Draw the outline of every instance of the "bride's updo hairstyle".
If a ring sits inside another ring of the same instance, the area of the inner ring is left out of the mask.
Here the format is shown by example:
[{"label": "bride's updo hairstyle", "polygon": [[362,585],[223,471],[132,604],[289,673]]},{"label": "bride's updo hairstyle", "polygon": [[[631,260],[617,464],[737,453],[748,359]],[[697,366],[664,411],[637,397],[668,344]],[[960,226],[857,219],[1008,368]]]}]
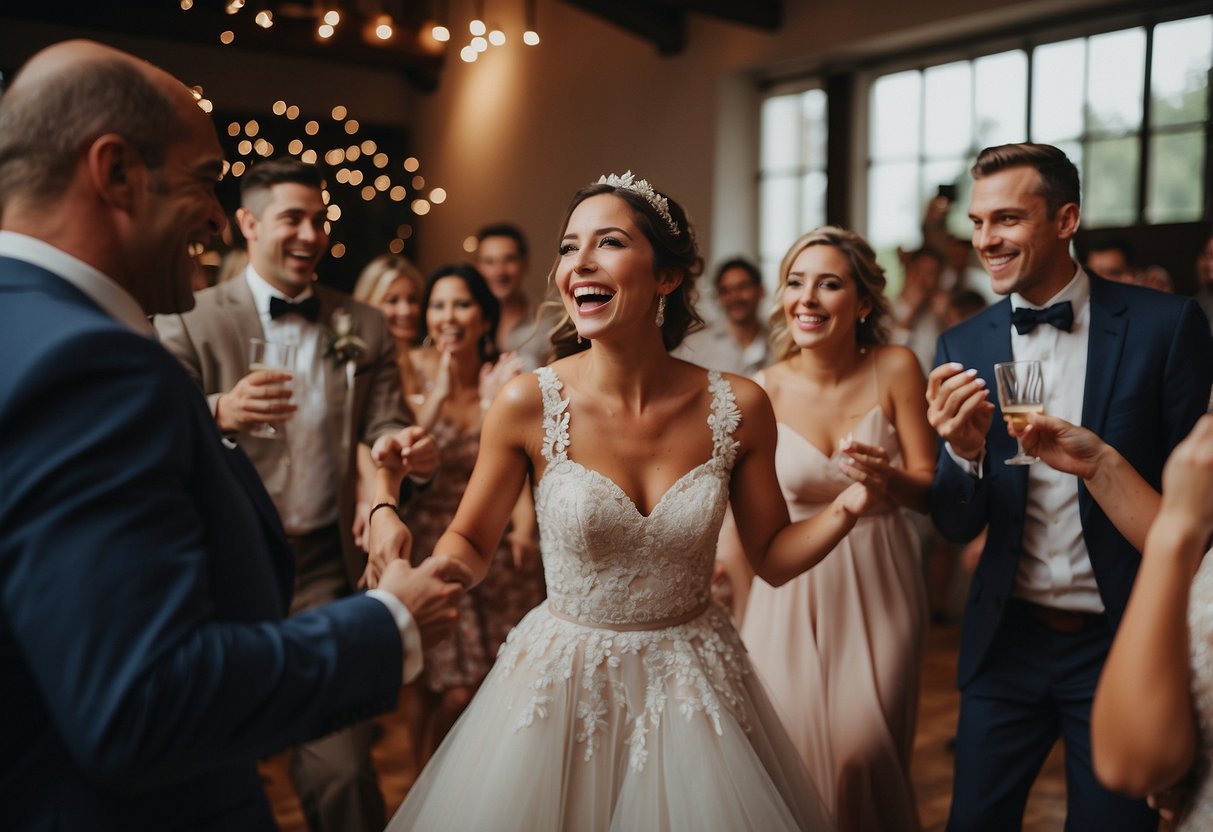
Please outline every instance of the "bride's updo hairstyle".
[{"label": "bride's updo hairstyle", "polygon": [[[788,286],[789,273],[796,258],[808,247],[823,245],[833,247],[846,259],[850,267],[850,276],[855,282],[860,300],[867,299],[871,301],[871,310],[864,320],[856,323],[856,338],[860,348],[886,343],[888,339],[886,321],[892,310],[884,291],[887,283],[884,269],[878,263],[871,247],[861,236],[852,231],[832,226],[823,226],[800,236],[788,250],[780,264],[777,297],[781,298]],[[787,357],[796,351],[781,302],[777,302],[770,318],[772,351],[777,360]]]},{"label": "bride's updo hairstyle", "polygon": [[[622,177],[611,175],[578,191],[571,201],[561,225],[560,238],[564,235],[573,212],[585,199],[602,194],[613,194],[629,205],[635,222],[650,243],[654,253],[654,273],[669,267],[681,271],[682,279],[679,285],[667,295],[662,336],[666,351],[676,348],[688,334],[703,328],[704,324],[694,307],[697,294],[693,283],[703,270],[703,260],[699,255],[693,229],[685,211],[676,201],[653,190],[645,180],[635,180],[629,172]],[[590,341],[578,342],[577,329],[565,310],[551,335],[555,357],[559,358],[590,348]],[[549,284],[554,283],[561,260],[558,256],[548,276]]]}]

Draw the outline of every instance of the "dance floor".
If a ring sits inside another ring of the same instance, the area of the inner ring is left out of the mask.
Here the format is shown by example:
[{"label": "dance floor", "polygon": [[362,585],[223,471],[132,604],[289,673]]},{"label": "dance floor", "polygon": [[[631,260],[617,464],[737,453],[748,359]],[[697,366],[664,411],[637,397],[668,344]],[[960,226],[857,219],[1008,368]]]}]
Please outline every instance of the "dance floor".
[{"label": "dance floor", "polygon": [[[930,630],[922,680],[920,714],[913,763],[913,772],[924,829],[928,832],[939,832],[944,829],[950,800],[952,767],[952,756],[948,749],[948,741],[953,735],[959,698],[954,686],[954,678],[959,632],[959,625],[935,625]],[[390,814],[400,802],[415,776],[408,734],[401,711],[380,718],[384,735],[373,751]],[[1065,795],[1063,756],[1059,746],[1051,755],[1031,794],[1023,827],[1026,832],[1054,832],[1063,828]],[[285,754],[263,762],[261,771],[282,832],[307,832],[301,812],[288,779]]]}]

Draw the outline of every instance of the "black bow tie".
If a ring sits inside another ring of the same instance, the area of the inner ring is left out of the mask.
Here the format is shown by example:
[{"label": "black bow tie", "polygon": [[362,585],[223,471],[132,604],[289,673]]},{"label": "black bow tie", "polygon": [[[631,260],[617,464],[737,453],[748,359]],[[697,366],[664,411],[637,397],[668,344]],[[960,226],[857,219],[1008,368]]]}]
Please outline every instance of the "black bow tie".
[{"label": "black bow tie", "polygon": [[319,298],[314,294],[296,303],[276,296],[271,296],[269,308],[271,319],[277,319],[282,316],[292,314],[297,314],[314,323],[319,318],[320,306]]},{"label": "black bow tie", "polygon": [[1041,323],[1046,323],[1066,332],[1071,331],[1073,323],[1073,308],[1070,301],[1064,301],[1042,309],[1023,307],[1012,309],[1011,321],[1018,333],[1022,335],[1031,332]]}]

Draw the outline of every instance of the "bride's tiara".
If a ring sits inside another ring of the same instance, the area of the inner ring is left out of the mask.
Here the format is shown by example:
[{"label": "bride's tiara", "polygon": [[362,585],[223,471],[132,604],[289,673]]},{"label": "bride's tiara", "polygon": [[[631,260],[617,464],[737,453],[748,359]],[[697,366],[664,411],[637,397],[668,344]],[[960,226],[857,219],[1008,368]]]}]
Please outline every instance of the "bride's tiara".
[{"label": "bride's tiara", "polygon": [[642,197],[662,218],[671,234],[678,237],[679,227],[670,214],[667,198],[658,193],[645,179],[636,179],[629,169],[624,175],[609,174],[601,176],[596,184],[603,184],[630,191]]}]

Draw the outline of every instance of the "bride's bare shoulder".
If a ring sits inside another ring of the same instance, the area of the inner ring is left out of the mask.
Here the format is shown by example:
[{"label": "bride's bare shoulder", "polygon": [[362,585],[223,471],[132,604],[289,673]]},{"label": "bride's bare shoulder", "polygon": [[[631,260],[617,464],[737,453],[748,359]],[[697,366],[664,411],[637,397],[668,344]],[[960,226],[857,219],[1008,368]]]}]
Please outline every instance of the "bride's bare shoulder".
[{"label": "bride's bare shoulder", "polygon": [[537,375],[533,373],[522,373],[511,379],[503,387],[494,401],[494,407],[499,406],[512,417],[519,417],[534,413],[542,413],[542,396]]}]

